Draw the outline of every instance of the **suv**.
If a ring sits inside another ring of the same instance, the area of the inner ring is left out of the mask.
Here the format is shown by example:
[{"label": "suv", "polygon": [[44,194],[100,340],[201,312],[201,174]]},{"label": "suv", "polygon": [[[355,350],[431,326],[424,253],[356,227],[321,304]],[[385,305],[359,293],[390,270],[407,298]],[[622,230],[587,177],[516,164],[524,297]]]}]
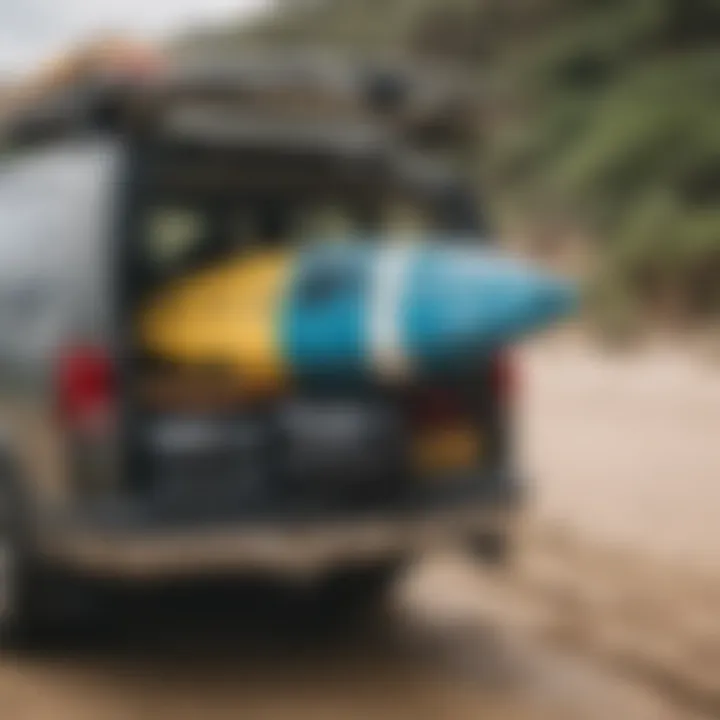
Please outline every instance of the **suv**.
[{"label": "suv", "polygon": [[[233,253],[349,235],[371,239],[438,231],[485,241],[471,192],[452,173],[406,144],[388,122],[360,103],[347,114],[347,93],[332,111],[312,98],[313,88],[292,83],[248,83],[246,78],[167,77],[62,89],[4,125],[6,149],[0,169],[0,372],[4,424],[0,440],[0,633],[30,627],[44,616],[48,579],[75,575],[133,580],[212,572],[291,574],[351,582],[355,601],[366,601],[389,582],[398,566],[447,540],[465,544],[491,560],[502,559],[518,504],[518,485],[508,441],[508,413],[512,383],[507,358],[499,355],[442,384],[389,388],[368,384],[350,389],[327,384],[296,386],[252,403],[235,390],[224,367],[181,368],[149,356],[137,336],[138,315],[162,285]],[[451,426],[469,429],[477,441],[460,464],[449,458],[419,472],[413,458]]]}]

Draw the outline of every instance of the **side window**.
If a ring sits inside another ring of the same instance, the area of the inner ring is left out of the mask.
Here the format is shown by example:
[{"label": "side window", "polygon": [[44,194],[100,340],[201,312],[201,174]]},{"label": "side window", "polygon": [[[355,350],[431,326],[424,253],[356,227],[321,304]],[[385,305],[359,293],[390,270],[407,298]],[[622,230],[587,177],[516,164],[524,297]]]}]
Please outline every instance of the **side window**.
[{"label": "side window", "polygon": [[76,144],[34,151],[21,157],[17,155],[0,167],[0,261],[7,260],[19,270],[35,271],[42,267],[57,275],[74,274],[109,223],[109,201],[116,162],[111,149],[89,144]]},{"label": "side window", "polygon": [[78,322],[91,323],[89,316],[97,311],[97,304],[91,301],[92,294],[100,291],[100,268],[101,235],[109,230],[114,158],[108,149],[86,143],[53,147],[15,156],[0,165],[0,301],[4,327],[11,329],[25,347],[24,353],[41,353],[67,320],[69,307],[74,307],[73,316],[89,315]]}]

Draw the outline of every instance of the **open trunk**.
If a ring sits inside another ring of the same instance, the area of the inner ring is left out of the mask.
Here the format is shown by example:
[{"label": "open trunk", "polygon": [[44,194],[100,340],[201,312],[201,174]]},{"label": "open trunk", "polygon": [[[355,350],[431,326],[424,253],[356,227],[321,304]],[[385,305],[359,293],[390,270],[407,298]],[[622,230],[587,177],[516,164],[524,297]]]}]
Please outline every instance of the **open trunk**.
[{"label": "open trunk", "polygon": [[503,418],[508,385],[504,361],[498,357],[455,379],[432,387],[394,386],[365,381],[348,385],[290,380],[272,393],[253,393],[223,361],[204,365],[171,361],[148,352],[137,335],[137,323],[148,302],[170,284],[244,253],[249,258],[270,248],[287,248],[313,239],[335,239],[354,233],[369,237],[457,225],[458,215],[442,217],[440,207],[432,208],[389,177],[388,169],[372,154],[353,163],[345,156],[251,150],[236,155],[189,146],[157,147],[135,152],[137,190],[133,192],[123,239],[120,291],[124,363],[120,375],[123,484],[141,501],[170,520],[189,521],[349,514],[419,508],[458,496],[477,484],[478,473],[493,475],[505,456]]}]

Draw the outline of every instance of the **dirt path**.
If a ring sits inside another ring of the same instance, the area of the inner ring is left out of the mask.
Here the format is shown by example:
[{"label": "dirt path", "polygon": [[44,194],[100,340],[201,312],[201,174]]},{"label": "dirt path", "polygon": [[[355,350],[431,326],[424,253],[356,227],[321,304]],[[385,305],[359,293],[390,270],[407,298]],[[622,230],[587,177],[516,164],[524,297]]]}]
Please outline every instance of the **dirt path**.
[{"label": "dirt path", "polygon": [[535,480],[530,527],[522,547],[518,566],[509,583],[534,608],[535,626],[545,636],[595,656],[618,671],[627,672],[676,697],[681,702],[720,717],[720,427],[720,369],[677,349],[657,349],[629,357],[608,356],[576,343],[530,346],[521,358],[525,381],[519,415],[526,466]]},{"label": "dirt path", "polygon": [[660,349],[632,356],[606,356],[580,343],[551,343],[533,345],[521,358],[522,386],[520,416],[526,467],[536,489],[533,510],[544,522],[578,530],[583,537],[690,566],[720,578],[720,369],[679,349]]}]

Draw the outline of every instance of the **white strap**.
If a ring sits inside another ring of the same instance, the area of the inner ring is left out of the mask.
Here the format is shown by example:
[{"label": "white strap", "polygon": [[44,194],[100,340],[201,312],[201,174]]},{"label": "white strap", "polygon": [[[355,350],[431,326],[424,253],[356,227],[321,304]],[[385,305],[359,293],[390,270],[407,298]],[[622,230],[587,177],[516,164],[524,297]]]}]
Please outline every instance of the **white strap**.
[{"label": "white strap", "polygon": [[407,283],[407,274],[414,251],[412,246],[405,244],[393,244],[381,250],[373,274],[373,282],[369,298],[369,313],[368,336],[369,356],[368,361],[371,371],[386,380],[397,381],[408,377],[412,371],[412,361],[403,342],[403,328],[402,305]]}]

